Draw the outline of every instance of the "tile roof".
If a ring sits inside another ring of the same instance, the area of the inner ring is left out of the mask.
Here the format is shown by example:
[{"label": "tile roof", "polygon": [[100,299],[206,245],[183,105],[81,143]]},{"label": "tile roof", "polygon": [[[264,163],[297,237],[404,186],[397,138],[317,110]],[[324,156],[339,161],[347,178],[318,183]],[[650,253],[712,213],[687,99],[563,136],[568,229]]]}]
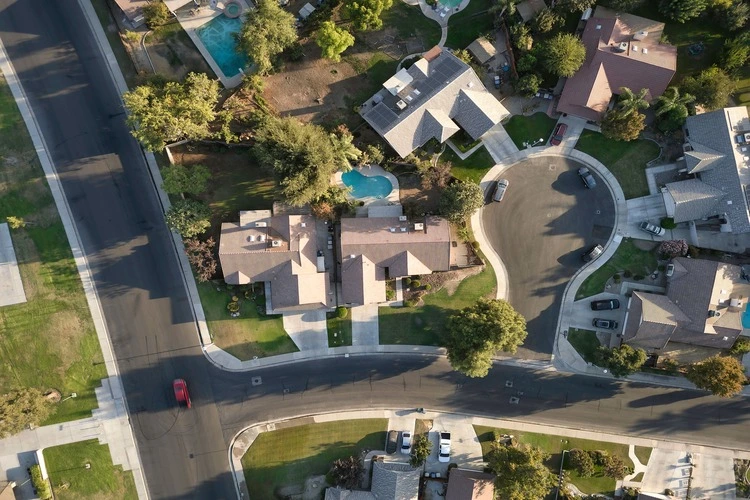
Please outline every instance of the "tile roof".
[{"label": "tile roof", "polygon": [[667,87],[676,70],[677,51],[674,46],[659,43],[665,24],[629,14],[619,14],[598,5],[593,16],[587,22],[581,39],[586,49],[586,59],[581,68],[566,82],[557,107],[558,111],[575,115],[593,121],[599,121],[614,93],[618,93],[622,86],[637,92],[644,88],[649,90],[649,100],[661,95]]},{"label": "tile roof", "polygon": [[723,191],[697,179],[690,179],[666,184],[666,189],[674,204],[674,212],[673,216],[675,223],[684,222],[699,219],[714,214],[718,205],[720,200],[725,196]]},{"label": "tile roof", "polygon": [[445,500],[493,500],[495,488],[494,485],[494,475],[477,471],[456,468],[450,471],[447,491],[445,496]]},{"label": "tile roof", "polygon": [[406,70],[401,70],[384,84],[384,88],[361,106],[360,113],[370,126],[386,140],[400,156],[404,157],[433,138],[445,140],[458,130],[459,125],[476,140],[510,113],[486,89],[469,65],[458,59],[451,53],[436,47],[425,53],[423,58]]}]

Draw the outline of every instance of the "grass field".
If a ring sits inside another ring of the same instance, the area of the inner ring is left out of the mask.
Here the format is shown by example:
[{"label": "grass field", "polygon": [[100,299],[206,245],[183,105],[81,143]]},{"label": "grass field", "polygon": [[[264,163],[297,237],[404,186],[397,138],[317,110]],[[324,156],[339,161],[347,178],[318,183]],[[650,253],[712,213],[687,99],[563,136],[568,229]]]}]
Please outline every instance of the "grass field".
[{"label": "grass field", "polygon": [[[91,499],[93,500],[138,499],[132,472],[128,471],[123,471],[122,467],[113,465],[108,445],[100,445],[96,439],[44,449],[43,453],[55,497],[59,500]],[[86,463],[90,464],[90,468],[86,469]]]},{"label": "grass field", "polygon": [[648,195],[649,193],[645,170],[647,162],[658,157],[660,153],[660,147],[650,140],[639,140],[628,142],[611,140],[606,138],[600,133],[585,129],[576,145],[576,149],[593,156],[607,167],[618,181],[624,193],[626,199],[634,198]]},{"label": "grass field", "polygon": [[328,342],[329,347],[352,346],[352,328],[351,313],[348,309],[348,315],[344,318],[339,318],[335,312],[331,312],[327,313],[327,320]]},{"label": "grass field", "polygon": [[464,279],[453,294],[449,295],[446,289],[424,296],[423,305],[416,307],[401,307],[397,308],[385,307],[379,308],[380,343],[384,345],[393,344],[442,346],[442,337],[447,319],[452,313],[462,308],[472,305],[481,297],[494,296],[496,282],[493,270],[488,264],[480,274]]},{"label": "grass field", "polygon": [[481,147],[466,159],[462,161],[455,152],[447,146],[445,150],[440,156],[440,160],[451,163],[451,173],[453,177],[466,182],[471,181],[476,183],[480,182],[482,178],[495,164],[494,160],[485,147]]},{"label": "grass field", "polygon": [[[559,436],[555,435],[522,432],[506,429],[498,429],[501,433],[515,436],[519,443],[540,448],[551,455],[546,464],[555,475],[559,473],[562,451],[576,448],[584,450],[599,450],[608,452],[612,456],[618,456],[623,459],[626,464],[632,468],[633,464],[628,455],[628,445]],[[614,479],[603,476],[601,470],[598,470],[595,476],[585,478],[578,475],[576,471],[571,468],[568,457],[566,457],[565,468],[569,474],[570,481],[583,492],[591,495],[595,494],[614,495],[615,485]],[[485,458],[491,447],[494,428],[474,425],[474,428],[480,442]]]},{"label": "grass field", "polygon": [[[244,298],[244,290],[238,287],[228,291],[224,282],[198,283],[198,289],[210,333],[216,345],[241,360],[251,359],[255,356],[264,357],[293,352],[299,350],[284,329],[280,314],[269,316],[259,313],[258,307],[265,309],[265,302],[260,294],[253,300]],[[240,317],[234,318],[230,317],[226,307],[233,294],[240,300]]]},{"label": "grass field", "polygon": [[248,488],[253,494],[253,498],[259,500],[274,500],[276,488],[286,485],[302,484],[309,475],[326,474],[334,460],[357,454],[364,449],[373,450],[384,449],[388,419],[358,419],[305,425],[286,428],[260,434],[243,457],[242,464]]},{"label": "grass field", "polygon": [[417,6],[409,5],[403,2],[394,2],[393,6],[384,13],[382,17],[384,26],[396,29],[400,38],[404,39],[414,37],[421,39],[426,50],[438,44],[441,36],[441,29],[439,24],[423,15],[420,8]]},{"label": "grass field", "polygon": [[[515,144],[519,149],[524,149],[524,142],[543,144],[547,141],[551,134],[557,121],[543,113],[539,112],[529,116],[515,115],[504,125],[505,129]],[[541,143],[538,139],[542,139]]]},{"label": "grass field", "polygon": [[583,358],[586,362],[594,362],[596,349],[601,345],[594,331],[572,328],[568,328],[568,340]]},{"label": "grass field", "polygon": [[653,450],[652,448],[648,447],[635,446],[634,452],[636,456],[643,465],[647,465],[650,459],[651,454]]},{"label": "grass field", "polygon": [[615,253],[609,261],[597,270],[584,281],[576,294],[576,299],[588,297],[604,291],[607,280],[617,273],[621,273],[627,270],[631,272],[634,277],[638,275],[646,277],[652,272],[657,269],[657,260],[655,252],[642,250],[636,247],[631,239],[623,239]]},{"label": "grass field", "polygon": [[487,11],[493,4],[492,0],[472,0],[465,9],[458,13],[451,15],[448,22],[448,33],[445,46],[455,49],[464,49],[473,41],[480,36],[493,33],[494,29],[493,20],[494,16],[487,13]]},{"label": "grass field", "polygon": [[0,223],[10,216],[22,217],[28,224],[23,228],[10,230],[27,299],[27,303],[0,307],[0,393],[23,387],[36,387],[42,390],[56,389],[65,395],[76,392],[79,397],[61,402],[46,424],[87,417],[97,405],[94,390],[106,373],[98,341],[80,280],[65,233],[43,173],[17,107],[4,79],[0,77]]}]

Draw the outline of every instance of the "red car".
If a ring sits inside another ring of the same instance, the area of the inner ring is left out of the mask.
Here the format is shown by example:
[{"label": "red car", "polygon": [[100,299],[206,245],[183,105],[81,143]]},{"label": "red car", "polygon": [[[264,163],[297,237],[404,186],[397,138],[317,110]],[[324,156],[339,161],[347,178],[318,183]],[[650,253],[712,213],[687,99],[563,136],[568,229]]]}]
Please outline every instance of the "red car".
[{"label": "red car", "polygon": [[556,146],[560,144],[565,133],[567,129],[567,125],[563,123],[559,123],[556,127],[550,140],[550,144]]},{"label": "red car", "polygon": [[174,379],[173,386],[175,397],[179,405],[184,404],[187,408],[191,408],[192,405],[186,382],[184,379]]}]

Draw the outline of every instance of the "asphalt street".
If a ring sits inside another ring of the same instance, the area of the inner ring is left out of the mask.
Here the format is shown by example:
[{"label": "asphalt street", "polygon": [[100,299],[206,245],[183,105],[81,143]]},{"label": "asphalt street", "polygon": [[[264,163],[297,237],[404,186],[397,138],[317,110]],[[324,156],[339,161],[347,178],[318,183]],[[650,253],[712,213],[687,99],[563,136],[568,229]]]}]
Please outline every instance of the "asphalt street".
[{"label": "asphalt street", "polygon": [[550,359],[561,300],[565,287],[575,273],[582,265],[581,254],[596,243],[606,244],[614,225],[614,204],[609,191],[600,179],[594,189],[586,189],[576,171],[584,165],[562,157],[549,156],[524,160],[499,175],[511,182],[502,202],[490,202],[484,207],[481,215],[486,237],[502,259],[508,272],[510,302],[527,320],[528,337],[516,355],[526,359]]},{"label": "asphalt street", "polygon": [[[231,373],[218,370],[203,357],[176,260],[144,159],[125,126],[117,94],[76,0],[0,0],[0,33],[49,146],[84,245],[101,300],[123,382],[151,498],[235,499],[226,448],[235,432],[256,422],[351,408],[417,407],[520,419],[750,450],[747,428],[750,402],[742,397],[726,401],[697,392],[630,384],[497,365],[486,379],[469,379],[452,372],[444,359],[412,356],[376,356],[333,359],[271,368],[251,373]],[[193,410],[177,410],[169,384],[176,375],[188,379],[194,404]],[[510,395],[521,396],[519,405],[509,404]],[[262,377],[259,385],[252,384],[252,376]],[[513,180],[508,201],[517,185]]]}]

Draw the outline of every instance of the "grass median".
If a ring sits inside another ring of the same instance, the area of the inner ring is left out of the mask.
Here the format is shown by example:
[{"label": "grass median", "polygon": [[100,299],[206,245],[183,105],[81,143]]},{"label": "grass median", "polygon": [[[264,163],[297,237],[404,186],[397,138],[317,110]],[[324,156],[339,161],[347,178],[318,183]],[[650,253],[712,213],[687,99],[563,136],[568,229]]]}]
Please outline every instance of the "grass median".
[{"label": "grass median", "polygon": [[621,277],[638,281],[645,279],[649,274],[657,269],[657,259],[655,251],[644,250],[635,245],[633,239],[623,239],[614,255],[603,265],[592,273],[581,285],[576,294],[576,300],[588,297],[605,291],[607,281],[615,275],[622,273]]}]

